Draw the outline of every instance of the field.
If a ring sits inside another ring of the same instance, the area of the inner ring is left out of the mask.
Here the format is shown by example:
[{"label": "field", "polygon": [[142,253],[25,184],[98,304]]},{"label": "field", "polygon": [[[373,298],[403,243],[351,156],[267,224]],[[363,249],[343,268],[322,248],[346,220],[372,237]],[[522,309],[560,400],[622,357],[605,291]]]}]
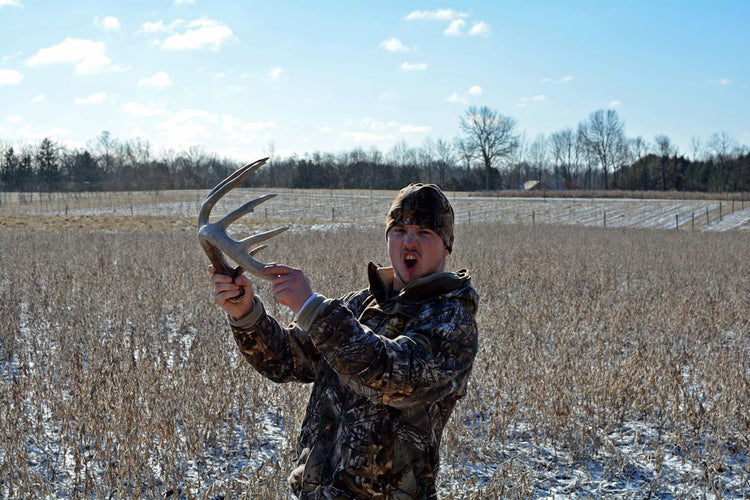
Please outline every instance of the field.
[{"label": "field", "polygon": [[[750,498],[750,204],[710,200],[504,199],[450,193],[457,213],[456,245],[448,266],[469,269],[480,296],[480,349],[467,397],[459,403],[443,438],[440,498]],[[0,498],[290,498],[286,481],[309,388],[297,385],[276,385],[260,378],[239,356],[221,311],[211,302],[205,259],[196,240],[195,223],[202,192],[170,192],[4,197],[0,211]],[[364,287],[366,262],[388,263],[381,221],[394,192],[293,192],[264,204],[237,229],[238,233],[288,225],[292,228],[258,256],[306,269],[316,290],[331,297]],[[260,192],[241,189],[215,210],[221,213]],[[288,312],[266,297],[270,312],[283,320],[292,320]],[[258,282],[259,294],[267,294],[266,284]]]}]

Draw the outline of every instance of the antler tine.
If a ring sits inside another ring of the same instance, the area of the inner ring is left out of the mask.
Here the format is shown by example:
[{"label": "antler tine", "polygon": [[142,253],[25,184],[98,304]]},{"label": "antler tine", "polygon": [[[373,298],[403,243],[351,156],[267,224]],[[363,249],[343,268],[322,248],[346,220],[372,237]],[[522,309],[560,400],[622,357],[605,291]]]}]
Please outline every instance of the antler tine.
[{"label": "antler tine", "polygon": [[268,247],[266,246],[268,245],[261,245],[253,249],[249,252],[251,256],[253,256],[262,250]]},{"label": "antler tine", "polygon": [[245,165],[231,174],[214,187],[205,198],[201,206],[199,214],[199,227],[207,223],[209,219],[210,213],[216,203],[229,191],[244,181],[258,169],[264,165],[268,159],[267,157]]},{"label": "antler tine", "polygon": [[[247,248],[261,242],[268,240],[289,229],[288,227],[282,227],[276,229],[255,235],[250,236],[241,240],[238,242],[242,247]],[[251,255],[256,251],[260,250],[260,247],[252,251],[251,250]],[[264,247],[267,245],[261,245]]]},{"label": "antler tine", "polygon": [[238,219],[248,213],[254,212],[254,208],[264,202],[277,196],[274,192],[273,194],[267,194],[252,200],[246,203],[237,209],[236,209],[221,219],[217,224],[225,228]]},{"label": "antler tine", "polygon": [[[268,158],[263,158],[240,168],[218,184],[206,197],[201,205],[198,224],[199,224],[198,237],[203,248],[217,272],[230,275],[234,278],[246,270],[259,277],[267,279],[272,279],[259,273],[267,265],[252,258],[255,254],[267,245],[262,245],[249,251],[249,247],[273,237],[288,229],[284,227],[251,236],[239,241],[233,239],[227,233],[228,226],[244,215],[253,211],[256,206],[276,196],[276,194],[269,194],[261,196],[246,203],[214,223],[209,222],[210,213],[215,204],[229,191],[237,186],[245,180],[264,164]],[[225,258],[225,254],[239,265],[236,269],[229,265]],[[237,301],[241,299],[241,295],[230,300]]]}]

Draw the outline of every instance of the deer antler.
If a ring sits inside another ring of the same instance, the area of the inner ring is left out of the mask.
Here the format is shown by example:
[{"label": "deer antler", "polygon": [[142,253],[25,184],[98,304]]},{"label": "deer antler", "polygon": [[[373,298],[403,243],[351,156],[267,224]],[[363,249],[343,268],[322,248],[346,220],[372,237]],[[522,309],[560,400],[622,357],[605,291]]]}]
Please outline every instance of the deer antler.
[{"label": "deer antler", "polygon": [[[250,247],[275,236],[289,228],[283,227],[248,237],[238,241],[231,238],[226,232],[229,225],[244,215],[253,211],[256,206],[276,196],[276,194],[268,194],[252,200],[246,203],[214,223],[209,222],[210,213],[216,203],[228,192],[243,182],[267,162],[268,158],[263,158],[240,168],[222,181],[208,194],[201,205],[198,220],[198,238],[210,261],[218,273],[228,275],[234,278],[240,275],[246,270],[256,276],[266,279],[271,279],[270,275],[265,277],[258,272],[267,265],[254,259],[254,255],[265,247],[265,244],[250,250]],[[234,269],[225,259],[224,254],[240,265]],[[242,294],[230,300],[237,301],[242,298]]]}]

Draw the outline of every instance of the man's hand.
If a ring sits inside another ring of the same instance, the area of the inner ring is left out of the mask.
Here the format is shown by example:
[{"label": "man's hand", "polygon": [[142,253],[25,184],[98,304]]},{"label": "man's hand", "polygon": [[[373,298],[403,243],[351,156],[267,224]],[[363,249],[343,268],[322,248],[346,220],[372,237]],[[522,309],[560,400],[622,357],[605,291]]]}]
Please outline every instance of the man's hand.
[{"label": "man's hand", "polygon": [[296,316],[309,297],[313,295],[313,291],[307,278],[301,270],[286,266],[270,264],[260,271],[260,274],[265,275],[272,276],[272,291],[276,300],[280,303],[289,307]]},{"label": "man's hand", "polygon": [[[252,285],[249,279],[242,274],[233,280],[231,276],[216,273],[215,269],[211,264],[208,269],[213,287],[213,296],[215,303],[222,307],[233,319],[241,319],[253,310],[254,296]],[[235,302],[228,300],[239,296],[243,290],[245,294],[240,301]]]}]

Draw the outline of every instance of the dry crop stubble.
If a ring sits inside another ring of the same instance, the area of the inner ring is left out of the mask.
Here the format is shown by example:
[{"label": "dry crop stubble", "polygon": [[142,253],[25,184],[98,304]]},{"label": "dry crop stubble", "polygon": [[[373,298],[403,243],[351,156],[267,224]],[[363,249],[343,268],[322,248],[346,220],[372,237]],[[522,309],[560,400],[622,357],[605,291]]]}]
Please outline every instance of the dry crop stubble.
[{"label": "dry crop stubble", "polygon": [[[625,230],[602,230],[548,226],[529,227],[477,224],[459,226],[450,268],[469,268],[480,295],[480,350],[467,397],[459,403],[444,436],[442,486],[444,498],[531,497],[550,493],[566,474],[580,478],[565,494],[597,495],[597,482],[636,484],[640,490],[663,496],[677,484],[687,492],[717,493],[737,498],[750,479],[747,462],[750,434],[750,334],[747,235]],[[192,231],[125,231],[97,232],[69,229],[62,233],[14,230],[0,232],[0,271],[2,375],[0,382],[0,496],[159,496],[171,493],[187,498],[241,497],[288,498],[286,478],[310,388],[296,384],[274,385],[260,378],[238,355],[222,313],[211,301],[205,261]],[[388,262],[382,227],[294,230],[273,240],[259,258],[305,268],[315,289],[331,297],[365,286],[366,261]],[[267,282],[255,281],[269,309],[285,323],[292,317],[268,297]],[[692,468],[670,468],[666,458],[677,451]]]}]

